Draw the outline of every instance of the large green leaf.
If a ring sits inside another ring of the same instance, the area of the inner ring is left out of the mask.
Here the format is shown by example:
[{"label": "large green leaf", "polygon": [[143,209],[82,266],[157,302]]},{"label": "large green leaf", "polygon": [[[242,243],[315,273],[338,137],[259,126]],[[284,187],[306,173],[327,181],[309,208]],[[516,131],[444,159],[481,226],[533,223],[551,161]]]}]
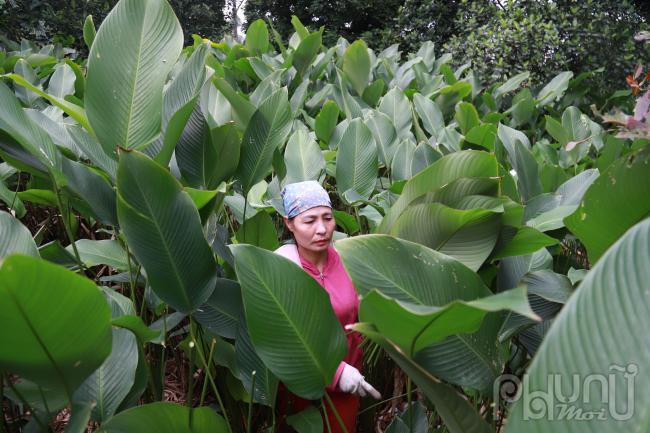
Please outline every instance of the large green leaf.
[{"label": "large green leaf", "polygon": [[[23,77],[16,74],[8,74],[7,77],[12,79],[17,84],[26,88],[28,93],[41,96],[51,102],[53,106],[57,107],[75,120],[81,125],[89,131],[92,131],[85,112],[83,108],[64,99],[45,92],[38,87],[35,86]],[[19,95],[19,91],[17,89],[17,95]]]},{"label": "large green leaf", "polygon": [[592,184],[599,176],[598,170],[594,169],[589,169],[569,179],[558,187],[554,194],[542,194],[535,197],[527,203],[524,212],[524,220],[527,225],[541,231],[555,230],[564,226],[564,218],[572,214],[578,207],[585,193]]},{"label": "large green leaf", "polygon": [[220,127],[210,130],[208,122],[199,106],[195,105],[194,109],[176,145],[176,158],[180,172],[187,183],[191,186],[210,189],[215,189],[223,179],[234,171],[239,158],[239,136],[233,123],[229,123]]},{"label": "large green leaf", "polygon": [[530,76],[530,72],[526,71],[516,75],[507,80],[506,82],[494,90],[493,95],[496,98],[501,95],[518,89],[522,82],[526,81]]},{"label": "large green leaf", "polygon": [[54,67],[54,71],[50,77],[47,90],[47,93],[55,97],[62,99],[68,95],[74,94],[75,90],[75,86],[74,85],[76,77],[71,67],[64,63],[60,63]]},{"label": "large green leaf", "polygon": [[396,148],[395,154],[392,159],[390,167],[391,177],[393,181],[398,181],[407,180],[411,178],[413,174],[412,171],[416,146],[413,141],[407,139],[403,139]]},{"label": "large green leaf", "polygon": [[353,96],[349,92],[346,84],[343,78],[343,72],[336,68],[337,83],[338,85],[333,88],[335,98],[337,102],[342,107],[345,114],[346,120],[350,121],[356,118],[364,116],[361,107],[361,106]]},{"label": "large green leaf", "polygon": [[314,130],[318,139],[326,143],[328,143],[333,132],[337,124],[340,111],[339,108],[333,100],[329,100],[324,103],[322,108],[318,115],[316,116]]},{"label": "large green leaf", "polygon": [[322,44],[322,36],[320,32],[314,32],[303,38],[299,45],[293,53],[292,63],[298,72],[299,77],[303,77],[319,52]]},{"label": "large green leaf", "polygon": [[291,183],[309,180],[318,180],[320,176],[325,173],[325,160],[321,151],[317,143],[310,137],[308,132],[304,130],[298,130],[292,134],[287,144],[284,155],[284,159],[287,171],[284,181],[286,183]]},{"label": "large green leaf", "polygon": [[276,70],[271,73],[263,80],[257,86],[249,96],[249,100],[252,102],[254,106],[259,107],[262,102],[281,87],[281,82],[282,70]]},{"label": "large green leaf", "polygon": [[[650,277],[650,219],[646,219],[633,227],[614,243],[587,275],[558,316],[539,349],[530,367],[522,391],[523,399],[517,402],[509,415],[507,433],[527,432],[582,432],[605,431],[645,432],[650,413],[650,377],[642,370],[650,361],[650,354],[647,350],[650,340],[648,333],[643,331],[650,326],[650,306],[647,295],[647,282]],[[566,414],[567,410],[580,414],[597,414],[578,422]],[[589,380],[602,386],[587,386]],[[534,405],[532,398],[537,398],[541,405]],[[619,318],[615,325],[611,320]]]},{"label": "large green leaf", "polygon": [[445,127],[443,115],[437,104],[430,99],[416,92],[413,96],[413,100],[415,109],[422,122],[424,127],[432,136],[437,137],[439,130]]},{"label": "large green leaf", "polygon": [[86,131],[78,125],[67,125],[66,129],[77,147],[82,151],[86,158],[90,160],[95,166],[100,168],[105,171],[113,182],[115,181],[117,168],[116,154],[108,155],[101,146],[98,141],[94,138]]},{"label": "large green leaf", "polygon": [[480,124],[478,113],[474,105],[468,102],[462,102],[456,106],[456,111],[455,118],[459,125],[460,129],[463,134],[467,134],[471,129]]},{"label": "large green leaf", "polygon": [[408,181],[405,186],[398,200],[386,214],[378,230],[387,234],[401,214],[412,202],[430,192],[435,192],[440,190],[448,184],[458,179],[467,178],[494,177],[498,176],[498,165],[494,156],[486,152],[474,151],[463,151],[450,154],[440,159]]},{"label": "large green leaf", "polygon": [[493,124],[482,124],[475,127],[468,131],[465,137],[465,141],[469,143],[475,144],[481,146],[490,151],[494,151],[494,146],[496,141],[497,131],[497,127]]},{"label": "large green leaf", "polygon": [[287,424],[292,427],[299,433],[319,433],[323,432],[323,417],[318,409],[314,406],[310,405],[305,409],[298,413],[287,417]]},{"label": "large green leaf", "polygon": [[288,93],[286,87],[276,91],[263,102],[252,117],[245,132],[242,144],[237,176],[241,182],[243,188],[246,193],[257,183],[266,176],[272,164],[273,152],[284,144],[291,128],[292,115],[288,100]]},{"label": "large green leaf", "polygon": [[29,230],[17,219],[7,212],[0,211],[0,239],[3,239],[0,243],[0,259],[8,256],[12,254],[20,254],[39,257],[38,249]]},{"label": "large green leaf", "polygon": [[227,180],[233,175],[239,162],[240,152],[241,136],[232,122],[208,130],[206,122],[198,107],[196,107],[177,145],[176,152],[177,162],[182,175],[187,182],[195,186],[212,190],[218,189],[222,181]]},{"label": "large green leaf", "polygon": [[[255,402],[268,406],[275,407],[278,384],[278,379],[269,369],[258,355],[252,341],[248,330],[245,325],[245,319],[243,315],[241,315],[235,339],[235,350],[236,372],[234,372],[241,381],[248,394],[253,396]],[[253,372],[255,372],[255,385],[253,391]]]},{"label": "large green leaf", "polygon": [[[569,279],[564,275],[555,273],[549,269],[546,269],[538,271],[530,272],[524,275],[518,285],[527,287],[529,303],[533,311],[545,321],[551,320],[566,302],[569,298],[573,291],[573,287]],[[525,328],[529,328],[536,325],[535,322],[524,316],[510,312],[504,321],[499,336],[499,341],[503,341]]]},{"label": "large green leaf", "polygon": [[162,115],[163,86],[182,49],[183,39],[182,29],[169,3],[164,0],[120,0],[101,24],[89,53],[85,100],[85,105],[89,121],[106,153],[115,154],[118,146],[129,148],[141,147],[152,142],[160,132]]},{"label": "large green leaf", "polygon": [[543,247],[552,246],[559,242],[555,239],[550,237],[531,227],[523,226],[517,229],[509,226],[504,226],[494,253],[491,258],[495,259],[513,256],[524,255],[532,253]]},{"label": "large green leaf", "polygon": [[452,387],[443,383],[424,369],[417,363],[409,357],[396,345],[391,341],[387,339],[372,326],[363,323],[354,325],[354,330],[363,334],[381,346],[413,381],[431,402],[451,433],[489,433],[491,429],[474,408],[470,405],[465,396],[461,395]]},{"label": "large green leaf", "polygon": [[350,122],[340,141],[336,164],[336,173],[337,187],[346,201],[350,203],[358,199],[365,199],[369,198],[374,189],[378,170],[377,148],[371,132],[359,117]]},{"label": "large green leaf", "polygon": [[149,283],[156,294],[178,311],[189,312],[205,302],[213,290],[216,277],[216,265],[212,251],[203,234],[199,214],[191,199],[169,172],[144,155],[136,151],[121,152],[117,178],[118,200],[118,218],[130,248],[147,273]]},{"label": "large green leaf", "polygon": [[0,130],[3,130],[16,140],[29,154],[35,158],[49,170],[55,173],[60,173],[61,167],[61,156],[51,138],[43,129],[26,115],[13,93],[4,83],[0,82],[0,98],[3,102],[0,106]]},{"label": "large green leaf", "polygon": [[521,132],[499,123],[498,130],[498,136],[506,150],[511,165],[517,174],[517,183],[522,202],[527,202],[532,198],[542,193],[542,187],[538,172],[539,167],[530,149],[530,144],[528,138]]},{"label": "large green leaf", "polygon": [[[101,366],[80,385],[75,392],[73,397],[74,403],[95,403],[91,415],[94,420],[102,422],[107,420],[113,415],[129,392],[134,384],[138,362],[138,347],[136,337],[132,332],[126,329],[113,328],[112,333],[112,346],[110,355],[105,359]],[[120,317],[127,314],[133,314],[133,307],[131,303],[124,304],[127,298],[119,299],[120,294],[107,292],[107,300],[111,308],[113,317]]]},{"label": "large green leaf", "polygon": [[569,86],[569,82],[573,76],[573,72],[565,71],[556,76],[540,90],[536,97],[539,106],[544,106],[560,99]]},{"label": "large green leaf", "polygon": [[401,138],[409,138],[412,121],[411,109],[409,101],[404,94],[399,88],[393,88],[384,95],[378,108],[377,109],[387,115],[394,125],[397,133],[397,136]]},{"label": "large green leaf", "polygon": [[646,147],[622,158],[615,162],[606,169],[599,178],[594,181],[584,195],[582,202],[577,210],[563,220],[568,229],[580,239],[587,249],[589,259],[592,263],[596,262],[611,245],[630,227],[650,214],[650,203],[647,199],[647,192],[650,187],[650,171],[648,167],[650,159],[650,148]]},{"label": "large green leaf", "polygon": [[246,32],[245,44],[247,49],[254,55],[260,55],[267,52],[269,47],[269,34],[265,22],[261,19],[257,19],[250,24]]},{"label": "large green leaf", "polygon": [[[374,289],[398,301],[425,306],[442,306],[457,300],[468,301],[487,296],[491,294],[478,275],[455,259],[421,245],[384,235],[367,235],[338,241],[336,245],[346,268],[358,292],[363,296]],[[430,373],[456,384],[482,390],[489,390],[494,380],[501,372],[503,361],[500,356],[496,340],[501,321],[499,315],[491,314],[485,318],[477,333],[453,336],[420,351],[417,359]]]},{"label": "large green leaf", "polygon": [[[104,264],[112,267],[118,270],[124,271],[128,270],[128,258],[126,252],[120,243],[116,240],[100,240],[80,239],[75,242],[76,247],[82,261],[87,267],[90,267]],[[71,254],[73,251],[71,245],[66,248]]]},{"label": "large green leaf", "polygon": [[155,159],[164,166],[168,165],[177,142],[181,136],[197,102],[198,96],[206,77],[205,64],[208,53],[208,44],[201,44],[192,54],[176,77],[165,92],[163,99],[163,105],[161,129],[161,135],[155,143],[147,151],[151,154],[158,152]]},{"label": "large green leaf", "polygon": [[232,109],[232,117],[240,131],[245,131],[255,111],[255,106],[245,98],[235,91],[225,79],[220,77],[215,77],[213,80],[214,85],[225,98],[226,98]]},{"label": "large green leaf", "polygon": [[205,328],[217,335],[227,338],[235,339],[240,318],[243,317],[243,310],[240,285],[235,281],[221,278],[217,280],[215,289],[210,297],[194,314],[194,318]]},{"label": "large green leaf", "polygon": [[131,433],[135,432],[144,433],[225,433],[229,431],[224,419],[213,410],[207,407],[191,408],[167,402],[156,402],[133,408],[120,413],[101,426],[97,433]]},{"label": "large green leaf", "polygon": [[389,233],[400,238],[416,242],[455,258],[476,272],[488,257],[496,244],[501,223],[500,214],[491,210],[479,209],[459,210],[448,207],[439,203],[411,205],[402,213]]},{"label": "large green leaf", "polygon": [[68,181],[67,187],[73,191],[83,199],[90,207],[97,218],[104,224],[112,226],[118,226],[116,203],[116,196],[114,188],[101,173],[101,171],[81,163],[70,160],[66,158],[63,161],[63,171]]},{"label": "large green leaf", "polygon": [[354,88],[358,96],[362,96],[370,77],[371,65],[371,61],[366,43],[362,40],[357,40],[348,46],[343,57],[343,72]]},{"label": "large green leaf", "polygon": [[373,111],[369,118],[365,122],[367,127],[371,130],[377,146],[379,161],[387,167],[391,167],[392,160],[395,153],[400,142],[397,138],[397,134],[394,126],[390,118],[385,114],[379,111]]},{"label": "large green leaf", "polygon": [[260,212],[251,218],[245,221],[236,233],[236,237],[239,243],[245,243],[257,246],[272,251],[279,247],[278,235],[272,217],[266,212]]},{"label": "large green leaf", "polygon": [[347,349],[345,335],[332,309],[328,295],[316,281],[288,259],[250,245],[239,244],[231,246],[235,259],[235,266],[241,286],[249,332],[258,354],[271,371],[294,393],[305,398],[316,399],[323,395],[325,386],[330,384],[335,372]]},{"label": "large green leaf", "polygon": [[111,351],[110,310],[100,290],[89,280],[63,268],[35,258],[15,255],[4,259],[0,272],[0,328],[12,331],[0,333],[0,368],[16,374],[45,388],[63,393],[70,399],[74,390],[101,364]]},{"label": "large green leaf", "polygon": [[16,191],[12,191],[6,186],[4,182],[0,178],[0,201],[4,202],[8,209],[13,210],[18,218],[22,218],[26,213],[27,211],[22,201],[18,196]]},{"label": "large green leaf", "polygon": [[519,288],[471,301],[455,301],[440,307],[402,302],[384,295],[377,291],[373,291],[364,297],[361,303],[359,311],[359,321],[374,324],[382,335],[391,340],[403,350],[408,356],[414,356],[417,352],[433,343],[440,341],[452,335],[476,332],[487,313],[504,310],[510,310],[534,320],[538,319],[528,304],[525,288]]}]

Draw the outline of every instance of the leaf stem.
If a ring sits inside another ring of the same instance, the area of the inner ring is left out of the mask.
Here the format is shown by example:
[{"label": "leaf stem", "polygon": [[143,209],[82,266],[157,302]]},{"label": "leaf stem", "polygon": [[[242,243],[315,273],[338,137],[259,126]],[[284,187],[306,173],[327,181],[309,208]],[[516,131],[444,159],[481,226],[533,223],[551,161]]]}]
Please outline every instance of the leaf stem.
[{"label": "leaf stem", "polygon": [[135,281],[134,279],[131,262],[131,256],[128,244],[126,242],[125,245],[127,256],[127,263],[129,275],[130,284],[131,288],[130,293],[130,298],[133,305],[134,311],[138,311],[137,305],[137,301],[135,291],[136,293],[137,276]]},{"label": "leaf stem", "polygon": [[326,400],[333,412],[340,426],[344,433],[349,433],[339,414],[330,397],[328,393],[326,392],[325,391],[325,396]]},{"label": "leaf stem", "polygon": [[[190,430],[192,429],[193,413],[193,381],[194,353],[196,345],[193,338],[191,339],[189,346],[188,385],[187,398],[186,403],[189,409],[189,422]],[[194,326],[190,316],[190,330]]]},{"label": "leaf stem", "polygon": [[412,397],[412,383],[411,378],[407,376],[407,404],[409,415],[409,429],[410,433],[413,433],[413,418]]},{"label": "leaf stem", "polygon": [[321,403],[324,415],[323,417],[325,421],[328,433],[332,433],[331,425],[330,424],[328,415],[325,402],[321,397]]},{"label": "leaf stem", "polygon": [[408,391],[406,393],[386,399],[374,404],[367,407],[360,411],[357,415],[358,416],[376,407],[384,404],[392,400],[396,399],[401,398],[408,395]]},{"label": "leaf stem", "polygon": [[[205,369],[209,382],[216,397],[222,413],[227,425],[229,433],[233,433],[228,416],[219,392],[210,371],[208,363],[203,355],[202,351],[198,351],[199,357],[203,367]],[[196,346],[196,341],[193,329],[190,325],[190,334],[191,340]]]},{"label": "leaf stem", "polygon": [[63,226],[69,241],[72,246],[73,251],[76,259],[82,271],[86,269],[81,259],[69,224],[68,216],[69,218],[69,213],[65,211],[61,198],[59,186],[58,186],[54,177],[52,176],[51,178],[54,188],[57,205],[61,213],[61,218]]},{"label": "leaf stem", "polygon": [[252,408],[254,397],[255,386],[256,372],[254,369],[251,373],[251,387],[250,398],[248,406],[248,410],[247,429],[247,433],[251,433],[251,428],[252,412],[253,408]]},{"label": "leaf stem", "polygon": [[[201,395],[200,400],[199,406],[203,406],[205,395],[207,391],[208,383],[207,375],[207,371],[206,371]],[[214,337],[211,342],[209,354],[208,359],[212,359],[216,343],[216,339]]]}]

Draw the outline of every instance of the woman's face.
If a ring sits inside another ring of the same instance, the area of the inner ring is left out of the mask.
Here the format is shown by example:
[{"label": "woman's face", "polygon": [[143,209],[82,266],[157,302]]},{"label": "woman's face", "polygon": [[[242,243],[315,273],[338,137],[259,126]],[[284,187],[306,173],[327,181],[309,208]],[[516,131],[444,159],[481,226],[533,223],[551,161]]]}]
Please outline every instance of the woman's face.
[{"label": "woman's face", "polygon": [[319,206],[303,212],[290,220],[285,217],[285,223],[294,236],[298,246],[314,252],[321,252],[327,250],[333,234],[336,225],[332,211],[332,209],[326,206]]}]

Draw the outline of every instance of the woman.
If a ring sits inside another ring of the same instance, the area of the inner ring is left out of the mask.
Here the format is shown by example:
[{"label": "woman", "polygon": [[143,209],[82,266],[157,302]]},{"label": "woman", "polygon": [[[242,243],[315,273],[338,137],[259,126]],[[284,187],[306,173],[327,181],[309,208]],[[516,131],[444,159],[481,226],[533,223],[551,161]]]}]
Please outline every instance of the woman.
[{"label": "woman", "polygon": [[[319,183],[312,181],[287,184],[281,193],[285,212],[284,222],[294,237],[295,243],[282,246],[275,252],[297,263],[328,292],[333,309],[342,327],[357,322],[359,300],[351,280],[345,270],[338,254],[331,244],[333,233],[336,225],[329,196]],[[326,389],[345,425],[348,433],[354,433],[360,397],[370,395],[377,399],[381,398],[380,394],[365,380],[360,371],[362,364],[361,338],[358,333],[348,333],[348,352],[338,367],[332,383]],[[280,410],[286,413],[288,399],[292,400],[291,412],[298,412],[312,403],[281,390]],[[329,423],[333,432],[343,432],[333,412],[327,406]]]}]

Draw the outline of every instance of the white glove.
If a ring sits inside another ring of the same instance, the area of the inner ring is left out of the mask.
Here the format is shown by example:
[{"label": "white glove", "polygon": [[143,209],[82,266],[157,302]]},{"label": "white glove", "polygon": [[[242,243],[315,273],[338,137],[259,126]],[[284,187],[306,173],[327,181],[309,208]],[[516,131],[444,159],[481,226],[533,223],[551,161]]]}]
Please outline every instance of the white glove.
[{"label": "white glove", "polygon": [[381,395],[374,387],[364,380],[364,376],[354,367],[346,363],[339,378],[338,385],[339,389],[344,392],[358,395],[364,398],[368,393],[374,398],[378,400],[381,399]]}]

